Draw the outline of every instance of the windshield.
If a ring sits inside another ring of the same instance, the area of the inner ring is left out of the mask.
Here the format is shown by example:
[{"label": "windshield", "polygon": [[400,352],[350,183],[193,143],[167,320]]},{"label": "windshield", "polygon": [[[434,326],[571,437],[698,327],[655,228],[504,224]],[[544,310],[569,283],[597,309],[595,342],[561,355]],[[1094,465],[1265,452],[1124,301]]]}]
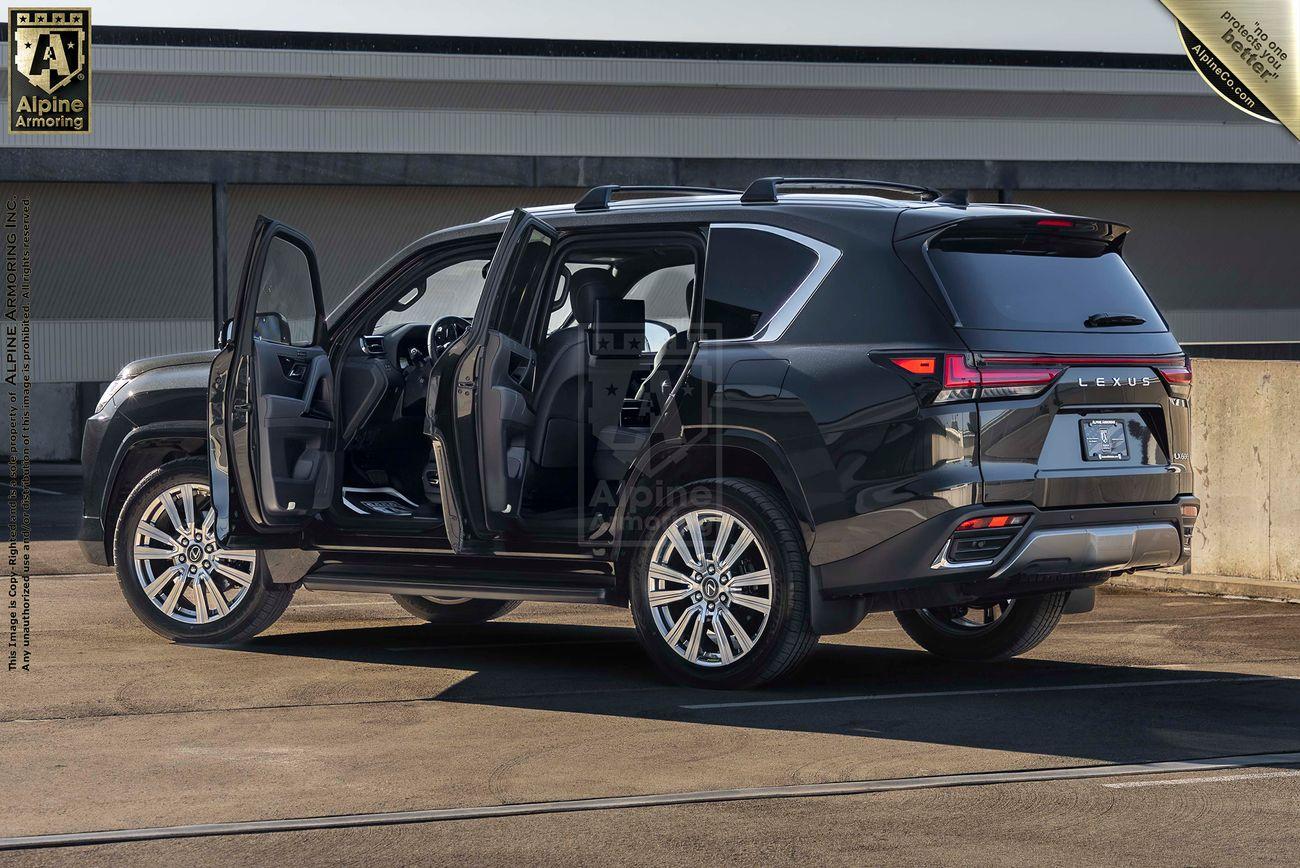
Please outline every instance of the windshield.
[{"label": "windshield", "polygon": [[1119,254],[1101,244],[1071,243],[1067,246],[1029,239],[940,239],[930,245],[929,260],[963,327],[995,330],[1077,332],[1166,332],[1166,326],[1144,290]]}]

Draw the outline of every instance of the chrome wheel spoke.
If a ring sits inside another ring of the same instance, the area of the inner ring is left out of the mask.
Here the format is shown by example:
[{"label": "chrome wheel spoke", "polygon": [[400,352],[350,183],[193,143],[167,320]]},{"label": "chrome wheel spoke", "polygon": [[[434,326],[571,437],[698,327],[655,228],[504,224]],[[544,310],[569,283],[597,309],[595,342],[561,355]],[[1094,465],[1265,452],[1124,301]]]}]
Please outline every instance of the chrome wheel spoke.
[{"label": "chrome wheel spoke", "polygon": [[730,629],[739,651],[742,656],[752,648],[753,642],[743,627],[728,608],[722,608],[720,612],[722,619]]},{"label": "chrome wheel spoke", "polygon": [[768,599],[741,593],[733,593],[729,596],[731,602],[753,610],[765,615],[769,614],[772,602]]},{"label": "chrome wheel spoke", "polygon": [[716,562],[722,563],[726,544],[736,520],[729,515],[723,515],[719,522],[711,557]]},{"label": "chrome wheel spoke", "polygon": [[176,566],[171,566],[162,573],[144,588],[144,592],[148,597],[152,598],[162,591],[168,582],[179,579],[182,574],[180,567]]},{"label": "chrome wheel spoke", "polygon": [[209,509],[205,511],[200,530],[201,533],[206,536],[211,536],[215,524],[216,514],[215,509]]},{"label": "chrome wheel spoke", "polygon": [[182,551],[179,543],[176,539],[164,532],[153,524],[146,521],[141,523],[138,528],[138,532],[158,542],[162,543],[170,549],[172,555],[178,554]]},{"label": "chrome wheel spoke", "polygon": [[679,530],[674,526],[668,528],[666,532],[667,536],[670,541],[673,548],[690,569],[695,570],[700,567],[700,563],[694,556],[689,549]]},{"label": "chrome wheel spoke", "polygon": [[692,596],[693,590],[690,586],[682,588],[673,588],[661,590],[654,590],[649,593],[650,605],[657,607],[688,598]]},{"label": "chrome wheel spoke", "polygon": [[206,598],[206,593],[198,576],[192,578],[190,584],[193,591],[193,600],[196,622],[202,624],[208,622],[208,608]]},{"label": "chrome wheel spoke", "polygon": [[255,563],[257,556],[256,552],[250,551],[229,551],[223,550],[215,553],[213,557],[225,560],[230,560],[248,563]]},{"label": "chrome wheel spoke", "polygon": [[223,616],[229,613],[229,609],[224,596],[216,586],[209,574],[204,574],[202,583],[211,598],[215,606],[219,616]]},{"label": "chrome wheel spoke", "polygon": [[686,516],[685,520],[690,536],[695,563],[700,563],[704,561],[706,556],[700,519],[697,513],[691,513]]},{"label": "chrome wheel spoke", "polygon": [[771,583],[771,578],[770,573],[766,570],[760,570],[732,578],[728,584],[730,588],[749,587],[770,587]]},{"label": "chrome wheel spoke", "polygon": [[754,537],[748,528],[742,527],[735,541],[729,549],[725,558],[719,565],[720,572],[726,573],[745,552],[754,541]]},{"label": "chrome wheel spoke", "polygon": [[133,549],[133,558],[145,560],[170,559],[181,553],[179,548],[163,549],[137,544]]},{"label": "chrome wheel spoke", "polygon": [[727,630],[723,615],[724,609],[720,609],[714,612],[712,620],[713,633],[719,651],[720,663],[724,665],[731,663],[733,659],[733,654],[730,640],[727,634]]},{"label": "chrome wheel spoke", "polygon": [[186,584],[184,577],[180,575],[174,583],[171,590],[161,605],[162,610],[169,615],[175,612],[182,593]]},{"label": "chrome wheel spoke", "polygon": [[693,590],[697,588],[698,582],[694,579],[662,564],[652,563],[649,568],[649,574],[651,578],[662,581],[673,582],[686,585]]},{"label": "chrome wheel spoke", "polygon": [[163,495],[162,499],[165,510],[173,528],[178,530],[185,527],[179,514],[176,507],[175,501],[170,492]]},{"label": "chrome wheel spoke", "polygon": [[686,650],[685,655],[688,661],[695,662],[699,657],[700,649],[703,633],[705,621],[705,617],[704,612],[697,609],[697,616],[694,620],[693,628],[691,634]]},{"label": "chrome wheel spoke", "polygon": [[700,606],[691,606],[686,609],[670,630],[664,637],[668,644],[675,647],[680,641],[689,626],[695,615],[699,614]]},{"label": "chrome wheel spoke", "polygon": [[226,564],[217,561],[213,564],[215,572],[229,579],[239,585],[247,588],[251,583],[252,578],[250,574],[244,573]]},{"label": "chrome wheel spoke", "polygon": [[181,494],[184,511],[184,530],[192,535],[195,529],[195,517],[194,486],[189,484],[181,486]]}]

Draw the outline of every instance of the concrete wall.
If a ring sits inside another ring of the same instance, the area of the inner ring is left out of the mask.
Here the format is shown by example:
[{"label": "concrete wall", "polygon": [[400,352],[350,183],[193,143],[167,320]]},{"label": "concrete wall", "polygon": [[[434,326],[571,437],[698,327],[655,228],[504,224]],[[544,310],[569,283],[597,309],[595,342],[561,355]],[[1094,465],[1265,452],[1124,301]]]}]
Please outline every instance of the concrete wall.
[{"label": "concrete wall", "polygon": [[1202,513],[1195,530],[1192,567],[1194,573],[1237,577],[1300,584],[1300,445],[1295,420],[1300,401],[1300,362],[1268,362],[1200,359],[1193,361],[1194,379],[1192,453],[1196,492],[1202,501]]}]

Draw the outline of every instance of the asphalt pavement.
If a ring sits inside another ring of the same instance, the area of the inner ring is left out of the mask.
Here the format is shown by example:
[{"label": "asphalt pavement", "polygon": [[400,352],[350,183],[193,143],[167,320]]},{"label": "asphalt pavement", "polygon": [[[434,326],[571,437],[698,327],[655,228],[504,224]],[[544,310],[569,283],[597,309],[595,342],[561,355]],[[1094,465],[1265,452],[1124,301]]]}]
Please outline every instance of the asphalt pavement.
[{"label": "asphalt pavement", "polygon": [[637,645],[625,610],[530,603],[496,624],[435,630],[381,597],[302,591],[279,624],[242,648],[169,645],[135,621],[109,573],[68,560],[59,540],[48,540],[38,560],[48,572],[33,581],[33,674],[5,677],[0,729],[5,765],[0,812],[0,848],[24,845],[25,836],[112,831],[155,839],[0,851],[5,864],[222,864],[278,860],[312,864],[678,864],[700,862],[954,864],[1007,863],[1293,864],[1300,840],[1300,606],[1202,597],[1104,592],[1094,613],[1070,618],[1028,657],[1000,664],[955,666],[923,653],[883,614],[846,636],[828,637],[800,675],[766,690],[724,693],[678,688],[657,675]]}]

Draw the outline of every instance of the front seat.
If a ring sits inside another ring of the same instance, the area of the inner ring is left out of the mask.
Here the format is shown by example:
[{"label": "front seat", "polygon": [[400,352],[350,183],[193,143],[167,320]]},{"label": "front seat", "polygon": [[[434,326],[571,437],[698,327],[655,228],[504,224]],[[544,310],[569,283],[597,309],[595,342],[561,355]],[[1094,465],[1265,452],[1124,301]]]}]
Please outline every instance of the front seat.
[{"label": "front seat", "polygon": [[606,269],[586,268],[577,271],[569,279],[569,295],[575,323],[548,336],[539,349],[537,383],[533,401],[536,420],[531,436],[530,453],[536,463],[545,468],[578,467],[588,452],[584,411],[586,406],[585,387],[588,363],[587,331],[595,317],[596,302],[601,299],[620,299],[624,290]]}]

